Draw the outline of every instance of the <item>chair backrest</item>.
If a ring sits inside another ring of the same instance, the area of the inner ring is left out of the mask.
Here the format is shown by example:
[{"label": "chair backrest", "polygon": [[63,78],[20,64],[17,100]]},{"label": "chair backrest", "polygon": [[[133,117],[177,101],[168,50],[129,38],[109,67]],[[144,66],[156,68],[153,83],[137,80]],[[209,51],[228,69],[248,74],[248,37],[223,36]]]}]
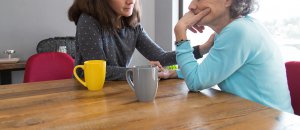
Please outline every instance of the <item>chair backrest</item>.
[{"label": "chair backrest", "polygon": [[287,76],[288,84],[290,92],[291,100],[294,111],[295,114],[300,115],[300,61],[290,61],[285,63],[286,68],[286,72]]},{"label": "chair backrest", "polygon": [[39,42],[36,49],[37,53],[50,52],[57,52],[60,46],[66,46],[67,54],[69,54],[74,60],[75,58],[76,49],[75,44],[75,37],[67,36],[69,37],[57,37],[45,39]]},{"label": "chair backrest", "polygon": [[31,56],[27,61],[25,66],[24,81],[25,83],[30,82],[36,82],[41,81],[54,80],[72,78],[72,74],[74,66],[74,60],[72,57],[65,53],[55,52],[47,52],[43,53],[39,53]]}]

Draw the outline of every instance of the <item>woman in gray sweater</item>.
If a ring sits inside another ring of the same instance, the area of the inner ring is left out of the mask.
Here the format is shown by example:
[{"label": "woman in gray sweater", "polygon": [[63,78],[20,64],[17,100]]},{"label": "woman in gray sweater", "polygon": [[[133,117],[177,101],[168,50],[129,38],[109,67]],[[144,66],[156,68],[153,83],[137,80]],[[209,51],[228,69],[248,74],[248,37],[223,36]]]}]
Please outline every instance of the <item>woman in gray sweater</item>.
[{"label": "woman in gray sweater", "polygon": [[[77,25],[76,34],[76,50],[75,65],[83,64],[86,60],[105,60],[107,64],[106,76],[106,80],[125,80],[125,73],[130,62],[134,51],[136,49],[146,58],[151,61],[159,61],[164,66],[176,64],[175,53],[174,51],[169,52],[165,51],[152,40],[140,24],[140,0],[74,0],[73,4],[70,8],[68,13],[70,21],[72,21]],[[203,57],[199,50],[207,50],[206,47],[201,48],[201,46],[194,46],[194,54],[196,59]],[[78,75],[84,75],[80,71]]]}]

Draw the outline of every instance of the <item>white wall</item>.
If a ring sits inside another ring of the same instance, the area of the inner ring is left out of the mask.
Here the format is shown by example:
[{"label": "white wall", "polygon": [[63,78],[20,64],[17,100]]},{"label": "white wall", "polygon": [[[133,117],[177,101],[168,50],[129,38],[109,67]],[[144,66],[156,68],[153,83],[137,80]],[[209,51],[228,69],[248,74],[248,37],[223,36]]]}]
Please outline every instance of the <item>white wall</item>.
[{"label": "white wall", "polygon": [[[61,36],[74,36],[75,32],[75,28],[74,24],[70,22],[67,18],[67,11],[73,0],[1,0],[0,3],[0,53],[0,57],[6,57],[2,52],[8,49],[13,49],[17,51],[12,57],[18,57],[25,60],[30,56],[36,53],[36,46],[38,42],[42,40],[50,37]],[[23,71],[14,71],[13,74],[13,83],[19,83],[23,81]]]},{"label": "white wall", "polygon": [[[7,49],[12,49],[16,50],[16,54],[14,54],[15,57],[19,57],[23,60],[26,60],[30,56],[36,52],[36,46],[39,41],[50,37],[59,36],[73,36],[75,33],[75,28],[74,24],[68,21],[67,16],[67,11],[69,7],[73,0],[10,0],[0,0],[0,20],[1,18],[0,27],[0,43],[1,41],[0,50],[1,52]],[[3,57],[3,53],[0,53],[0,56]]]}]

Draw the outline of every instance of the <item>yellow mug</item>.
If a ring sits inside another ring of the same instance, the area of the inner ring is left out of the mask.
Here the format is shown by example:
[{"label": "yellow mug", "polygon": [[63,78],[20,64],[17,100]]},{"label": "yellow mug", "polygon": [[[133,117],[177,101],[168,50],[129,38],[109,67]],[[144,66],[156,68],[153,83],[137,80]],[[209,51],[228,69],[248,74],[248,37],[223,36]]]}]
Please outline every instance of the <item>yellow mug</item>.
[{"label": "yellow mug", "polygon": [[[73,72],[74,75],[77,80],[83,85],[88,88],[88,90],[94,91],[102,89],[105,81],[106,69],[106,61],[102,60],[90,60],[84,62],[84,65],[78,65],[74,67]],[[80,68],[83,70],[84,74],[84,80],[80,78],[79,77],[76,72],[78,68]]]}]

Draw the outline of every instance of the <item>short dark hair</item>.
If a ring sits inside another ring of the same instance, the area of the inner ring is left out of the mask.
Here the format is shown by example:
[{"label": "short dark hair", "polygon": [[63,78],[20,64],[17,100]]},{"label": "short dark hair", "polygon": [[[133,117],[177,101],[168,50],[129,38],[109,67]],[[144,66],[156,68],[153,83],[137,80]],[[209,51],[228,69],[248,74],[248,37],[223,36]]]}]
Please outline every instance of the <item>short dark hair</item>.
[{"label": "short dark hair", "polygon": [[[74,0],[73,4],[70,8],[68,12],[68,16],[70,21],[73,21],[76,25],[77,23],[79,18],[82,13],[85,13],[93,17],[99,22],[101,26],[109,28],[114,27],[112,28],[116,28],[115,24],[117,19],[117,16],[113,10],[109,5],[108,2],[110,0]],[[140,22],[141,14],[141,9],[140,5],[139,0],[136,0],[135,6],[133,10],[133,14],[131,16],[127,17],[122,17],[122,20],[125,26],[129,26],[133,27],[137,26]]]},{"label": "short dark hair", "polygon": [[244,16],[249,14],[256,10],[258,7],[258,2],[257,4],[256,0],[232,0],[232,4],[230,8],[230,14],[231,18],[235,18],[241,15]]}]

